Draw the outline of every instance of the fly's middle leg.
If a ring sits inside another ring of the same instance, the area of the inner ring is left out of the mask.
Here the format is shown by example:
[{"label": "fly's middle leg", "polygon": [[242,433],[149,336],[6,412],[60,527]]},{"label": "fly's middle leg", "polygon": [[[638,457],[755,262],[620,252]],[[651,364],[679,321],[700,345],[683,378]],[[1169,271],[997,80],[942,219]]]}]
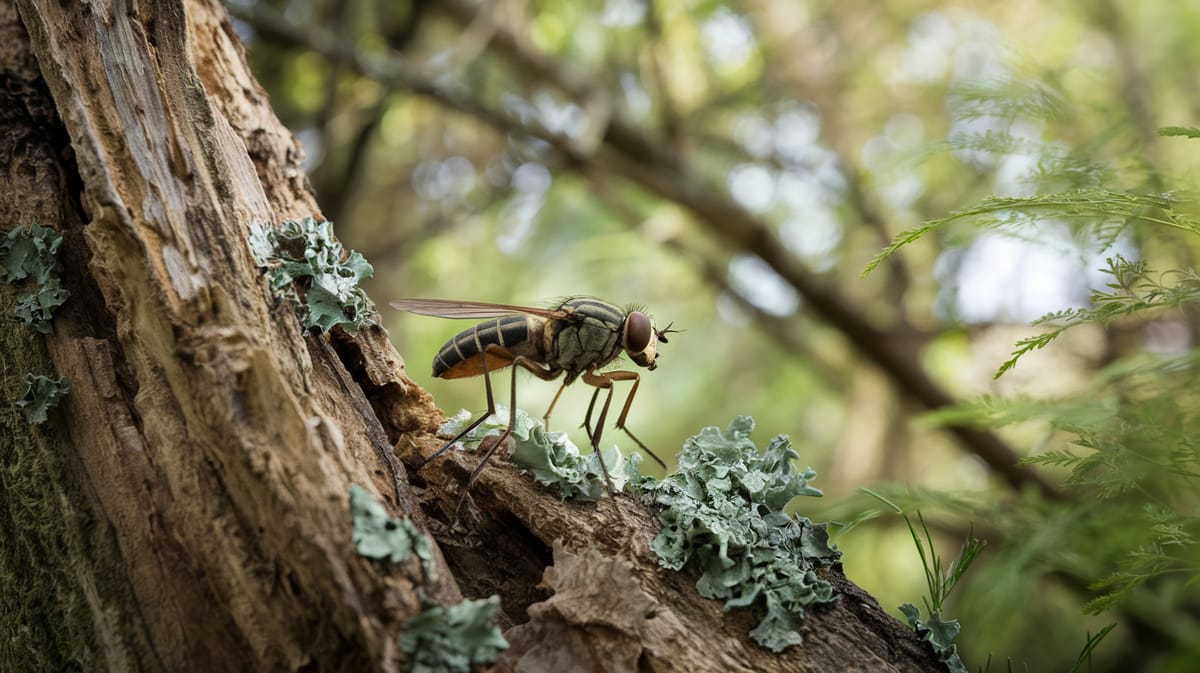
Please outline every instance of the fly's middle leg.
[{"label": "fly's middle leg", "polygon": [[568,384],[566,381],[559,388],[547,409],[543,417],[544,430],[548,433],[549,431],[548,421],[551,414],[558,401]]},{"label": "fly's middle leg", "polygon": [[[511,361],[512,367],[510,389],[509,419],[505,430],[488,449],[469,476],[455,508],[454,515],[456,520],[469,491],[494,453],[502,446],[511,435],[515,425],[517,366],[522,367],[540,378],[547,380],[557,377],[558,371],[550,369],[523,356],[517,356]],[[483,418],[490,416],[494,411],[490,382],[486,384],[489,404],[489,412]],[[486,360],[486,353],[490,348],[483,351],[485,381],[487,381]],[[472,425],[478,425],[481,420]]]}]

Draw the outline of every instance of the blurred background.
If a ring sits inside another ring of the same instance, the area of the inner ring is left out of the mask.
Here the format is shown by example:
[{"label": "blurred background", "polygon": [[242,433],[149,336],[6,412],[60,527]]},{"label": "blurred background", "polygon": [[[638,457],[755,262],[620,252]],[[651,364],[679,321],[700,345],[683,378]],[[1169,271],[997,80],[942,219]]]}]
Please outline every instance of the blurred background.
[{"label": "blurred background", "polygon": [[[303,0],[230,3],[235,26],[274,108],[303,144],[308,175],[341,240],[375,264],[368,290],[411,374],[447,412],[485,407],[481,380],[433,380],[429,364],[441,344],[470,323],[396,313],[385,306],[390,298],[431,297],[543,306],[577,293],[645,307],[658,323],[682,330],[660,348],[660,367],[644,374],[628,426],[669,462],[685,437],[743,414],[755,417],[759,442],[787,433],[826,497],[793,504],[810,519],[836,521],[847,573],[892,612],[926,592],[920,558],[900,517],[856,489],[869,486],[926,519],[948,563],[971,530],[989,546],[946,606],[946,617],[962,620],[961,652],[970,670],[1068,671],[1089,637],[1110,622],[1119,626],[1095,651],[1091,670],[1199,670],[1195,568],[1180,561],[1111,605],[1086,606],[1105,590],[1095,584],[1159,542],[1137,536],[1154,521],[1111,521],[1091,505],[1104,499],[1115,514],[1165,503],[1144,483],[1120,489],[1125,499],[1075,483],[1072,466],[1017,466],[1019,458],[1052,455],[1080,439],[1083,430],[1033,412],[989,425],[980,409],[1014,400],[1094,400],[1113,364],[1140,357],[1187,358],[1197,326],[1186,307],[1112,321],[1085,320],[995,379],[1019,341],[1048,331],[1029,322],[1050,313],[1095,306],[1094,290],[1108,291],[1107,259],[1140,260],[1159,273],[1190,269],[1197,239],[1191,225],[1195,140],[1159,136],[1160,127],[1195,125],[1200,106],[1200,4],[1090,0],[981,2],[759,0],[732,3],[677,0],[531,1]],[[583,385],[570,388],[551,420],[552,429],[574,429],[592,392]],[[1166,511],[1194,517],[1193,448]],[[524,376],[519,406],[539,416],[558,387]],[[938,225],[863,276],[868,263],[898,235],[928,221]],[[1194,281],[1182,276],[1154,276],[1176,289]],[[1173,417],[1184,435],[1195,407]],[[1175,546],[1191,550],[1188,518]]]}]

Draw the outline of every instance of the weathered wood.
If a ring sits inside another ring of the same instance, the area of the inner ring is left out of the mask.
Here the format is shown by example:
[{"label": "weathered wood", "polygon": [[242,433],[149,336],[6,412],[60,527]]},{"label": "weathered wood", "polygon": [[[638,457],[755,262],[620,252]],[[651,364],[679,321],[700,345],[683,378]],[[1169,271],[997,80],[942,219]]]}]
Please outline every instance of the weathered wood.
[{"label": "weathered wood", "polygon": [[[533,673],[561,670],[561,661],[573,661],[573,670],[587,672],[659,671],[716,672],[732,671],[863,672],[934,671],[945,670],[908,627],[886,613],[875,599],[847,579],[837,567],[826,574],[840,598],[834,605],[809,610],[802,631],[805,644],[777,654],[755,645],[747,636],[762,615],[751,609],[723,613],[720,602],[699,597],[695,589],[698,571],[670,572],[660,567],[650,545],[659,528],[656,515],[627,495],[590,503],[561,502],[508,462],[487,468],[473,487],[460,530],[447,525],[460,491],[477,458],[453,452],[421,470],[425,508],[435,520],[430,525],[466,595],[476,596],[499,592],[506,616],[517,626],[506,633],[514,644],[499,669]],[[550,588],[566,574],[572,578],[568,597],[551,596]],[[553,562],[549,575],[559,579],[540,584],[543,568]],[[410,465],[420,462],[415,450],[404,456]],[[436,441],[419,448],[426,456]],[[644,617],[631,620],[631,611]]]}]

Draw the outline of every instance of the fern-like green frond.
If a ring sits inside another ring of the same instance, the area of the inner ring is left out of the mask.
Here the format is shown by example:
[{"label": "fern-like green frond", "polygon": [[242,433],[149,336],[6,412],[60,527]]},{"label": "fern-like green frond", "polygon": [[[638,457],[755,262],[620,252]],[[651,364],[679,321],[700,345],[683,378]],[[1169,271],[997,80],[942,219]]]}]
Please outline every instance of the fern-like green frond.
[{"label": "fern-like green frond", "polygon": [[1129,192],[1104,189],[1083,189],[1068,192],[1021,197],[989,197],[969,208],[953,212],[945,217],[927,221],[900,234],[882,251],[869,262],[861,275],[866,276],[898,249],[915,241],[934,229],[959,221],[969,221],[991,229],[1028,226],[1043,218],[1066,220],[1080,220],[1092,227],[1110,226],[1116,224],[1124,225],[1141,222],[1169,227],[1187,232],[1200,234],[1200,229],[1195,218],[1189,214],[1175,211],[1176,199],[1173,194]]}]

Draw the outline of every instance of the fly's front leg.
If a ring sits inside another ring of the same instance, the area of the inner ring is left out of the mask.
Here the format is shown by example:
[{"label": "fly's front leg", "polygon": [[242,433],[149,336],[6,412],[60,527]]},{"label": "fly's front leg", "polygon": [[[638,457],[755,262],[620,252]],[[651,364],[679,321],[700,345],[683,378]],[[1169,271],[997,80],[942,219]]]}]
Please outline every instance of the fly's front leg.
[{"label": "fly's front leg", "polygon": [[[584,375],[584,381],[597,387],[585,418],[585,426],[589,424],[594,405],[600,392],[600,388],[608,389],[608,395],[602,408],[596,429],[595,444],[599,443],[599,437],[602,432],[607,412],[613,396],[613,383],[617,381],[633,381],[633,385],[630,390],[616,423],[616,427],[626,433],[639,447],[662,467],[666,469],[665,463],[626,427],[626,421],[640,383],[640,376],[637,372],[625,370],[617,370],[598,374],[592,374],[593,380],[588,380],[588,374]],[[606,383],[598,383],[601,378]]]},{"label": "fly's front leg", "polygon": [[608,390],[606,398],[601,410],[594,435],[588,430],[592,446],[602,470],[608,490],[612,493],[616,492],[612,479],[604,460],[599,444],[603,429],[605,420],[613,395],[613,384],[606,374],[597,374],[592,371],[585,371],[581,377],[584,382],[597,388],[594,394],[584,423],[586,428],[591,415],[592,408],[601,388]]}]

